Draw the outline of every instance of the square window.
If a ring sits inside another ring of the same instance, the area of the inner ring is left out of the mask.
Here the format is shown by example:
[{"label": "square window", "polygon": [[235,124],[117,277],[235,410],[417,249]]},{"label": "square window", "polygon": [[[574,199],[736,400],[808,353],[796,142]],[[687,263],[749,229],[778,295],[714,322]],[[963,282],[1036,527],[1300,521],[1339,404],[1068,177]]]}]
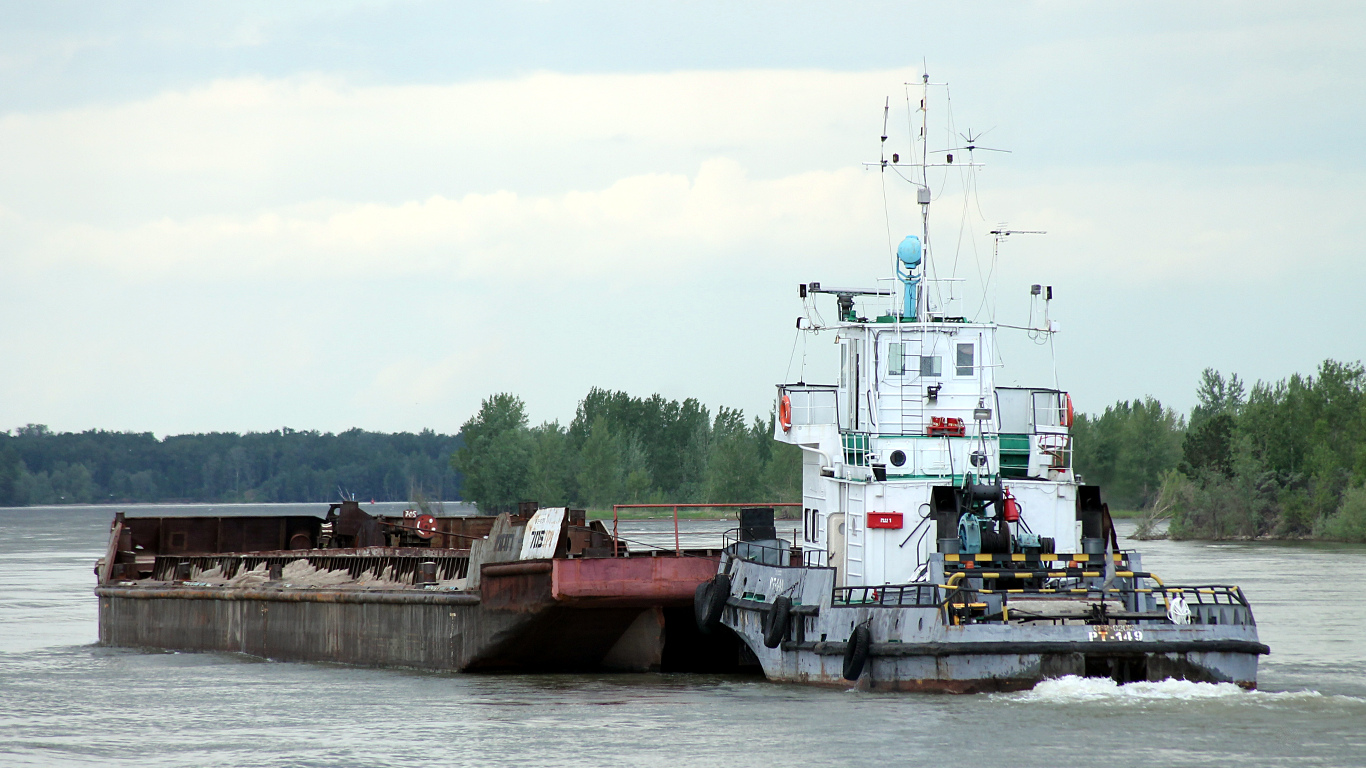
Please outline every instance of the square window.
[{"label": "square window", "polygon": [[903,351],[904,345],[898,342],[889,343],[888,360],[888,371],[889,375],[903,375],[904,371],[904,355]]},{"label": "square window", "polygon": [[959,343],[956,349],[956,376],[970,376],[974,375],[974,346],[970,343]]},{"label": "square window", "polygon": [[941,358],[938,356],[922,356],[920,359],[920,375],[926,377],[939,377],[942,375],[941,370]]}]

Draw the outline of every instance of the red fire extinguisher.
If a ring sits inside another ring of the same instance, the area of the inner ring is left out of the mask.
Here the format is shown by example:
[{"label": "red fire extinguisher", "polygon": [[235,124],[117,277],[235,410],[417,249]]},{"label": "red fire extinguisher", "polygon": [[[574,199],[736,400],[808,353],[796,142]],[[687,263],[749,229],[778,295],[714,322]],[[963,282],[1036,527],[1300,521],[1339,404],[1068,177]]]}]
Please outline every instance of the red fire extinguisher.
[{"label": "red fire extinguisher", "polygon": [[1004,521],[1012,523],[1018,522],[1020,518],[1020,510],[1018,502],[1008,490],[1003,490],[1003,506],[1002,508]]}]

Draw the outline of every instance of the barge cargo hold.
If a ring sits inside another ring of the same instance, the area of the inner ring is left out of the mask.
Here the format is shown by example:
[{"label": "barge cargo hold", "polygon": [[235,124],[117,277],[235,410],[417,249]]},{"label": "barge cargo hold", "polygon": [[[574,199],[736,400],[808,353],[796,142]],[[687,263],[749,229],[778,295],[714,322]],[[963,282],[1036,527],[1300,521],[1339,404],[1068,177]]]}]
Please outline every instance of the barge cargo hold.
[{"label": "barge cargo hold", "polygon": [[522,508],[518,513],[495,516],[386,518],[369,515],[354,502],[333,505],[326,517],[115,517],[107,555],[98,565],[99,635],[102,645],[195,651],[237,652],[270,659],[464,671],[739,670],[745,653],[732,634],[700,634],[693,617],[693,592],[717,571],[719,550],[632,551],[598,522],[587,523],[581,510]]}]

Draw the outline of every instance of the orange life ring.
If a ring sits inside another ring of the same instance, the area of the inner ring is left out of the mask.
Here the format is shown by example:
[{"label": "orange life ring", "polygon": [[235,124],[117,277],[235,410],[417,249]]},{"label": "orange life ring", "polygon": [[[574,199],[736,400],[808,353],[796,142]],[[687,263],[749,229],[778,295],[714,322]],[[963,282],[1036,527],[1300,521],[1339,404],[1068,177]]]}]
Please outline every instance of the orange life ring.
[{"label": "orange life ring", "polygon": [[789,396],[785,393],[780,400],[778,411],[778,419],[784,431],[790,431],[792,424],[792,408]]},{"label": "orange life ring", "polygon": [[1072,399],[1069,393],[1064,393],[1066,404],[1064,417],[1062,426],[1070,428],[1074,422],[1074,411]]}]

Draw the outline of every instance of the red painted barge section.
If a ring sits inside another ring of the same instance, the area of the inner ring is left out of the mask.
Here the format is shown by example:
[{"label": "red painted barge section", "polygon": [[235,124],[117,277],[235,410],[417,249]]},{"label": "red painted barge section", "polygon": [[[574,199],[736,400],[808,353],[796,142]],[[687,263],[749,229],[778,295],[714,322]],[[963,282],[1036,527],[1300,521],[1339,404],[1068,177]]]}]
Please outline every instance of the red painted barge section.
[{"label": "red painted barge section", "polygon": [[616,607],[691,606],[697,586],[713,577],[718,570],[719,556],[687,555],[680,557],[581,558],[552,560],[551,595],[558,602],[576,605]]}]

